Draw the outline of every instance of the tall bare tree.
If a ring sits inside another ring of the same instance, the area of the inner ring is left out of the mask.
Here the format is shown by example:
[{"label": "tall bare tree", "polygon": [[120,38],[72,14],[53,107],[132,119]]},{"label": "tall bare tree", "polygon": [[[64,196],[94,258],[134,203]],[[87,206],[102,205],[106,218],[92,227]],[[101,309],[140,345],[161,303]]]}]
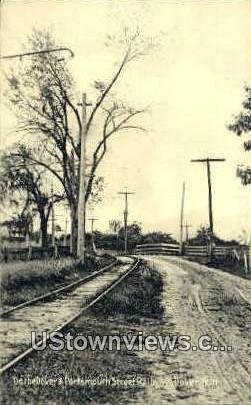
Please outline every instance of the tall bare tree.
[{"label": "tall bare tree", "polygon": [[[77,217],[80,149],[81,119],[77,106],[78,100],[75,94],[75,85],[65,60],[59,59],[57,55],[44,53],[31,57],[29,62],[20,64],[18,72],[16,67],[7,74],[8,89],[7,94],[8,99],[18,116],[18,131],[32,136],[28,139],[39,149],[39,157],[25,153],[14,153],[13,156],[21,157],[30,163],[39,165],[47,170],[57,179],[63,190],[70,206],[72,227],[73,250],[76,254],[77,230]],[[99,184],[99,180],[96,176],[96,172],[106,153],[108,140],[116,133],[121,133],[131,129],[144,130],[141,126],[137,125],[135,118],[144,112],[144,109],[129,108],[123,103],[115,101],[112,95],[112,90],[127,67],[131,62],[143,56],[152,46],[151,40],[142,41],[138,31],[131,35],[126,29],[120,42],[120,47],[123,51],[122,58],[111,80],[107,83],[96,81],[94,86],[98,94],[95,102],[90,111],[87,123],[87,133],[88,137],[95,119],[99,124],[95,139],[98,139],[91,156],[91,164],[88,175],[85,199],[88,200],[93,190],[93,186]],[[29,49],[38,51],[57,47],[56,42],[48,32],[34,31],[28,42]],[[115,39],[109,36],[109,40],[112,44]]]}]

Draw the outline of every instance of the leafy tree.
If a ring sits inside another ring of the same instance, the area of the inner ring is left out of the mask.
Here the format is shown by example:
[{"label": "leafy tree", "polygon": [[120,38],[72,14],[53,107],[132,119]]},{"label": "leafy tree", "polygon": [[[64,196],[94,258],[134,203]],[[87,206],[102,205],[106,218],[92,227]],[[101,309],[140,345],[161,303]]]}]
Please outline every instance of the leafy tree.
[{"label": "leafy tree", "polygon": [[[59,59],[56,53],[43,53],[38,55],[33,55],[29,60],[10,70],[6,76],[8,85],[7,97],[18,118],[18,131],[31,135],[30,141],[40,150],[39,158],[25,151],[14,154],[49,171],[58,181],[68,201],[71,213],[73,249],[76,254],[77,238],[77,215],[79,184],[79,164],[81,140],[80,136],[82,124],[78,106],[79,98],[76,94],[74,81],[68,68],[66,60]],[[131,35],[126,29],[119,42],[119,48],[123,54],[116,70],[110,81],[106,83],[98,80],[93,84],[97,95],[96,99],[92,106],[88,107],[87,134],[88,139],[94,129],[97,141],[89,158],[90,162],[85,199],[88,200],[93,190],[93,185],[98,182],[96,172],[107,151],[108,141],[115,133],[124,133],[131,129],[136,130],[144,130],[134,120],[146,110],[129,107],[114,98],[112,91],[127,66],[148,52],[152,45],[151,41],[142,41],[138,31]],[[34,30],[28,41],[29,50],[38,51],[57,47],[56,42],[49,33]],[[114,47],[116,39],[110,36],[107,41]]]},{"label": "leafy tree", "polygon": [[[209,244],[210,238],[211,233],[210,228],[208,225],[201,225],[197,232],[196,236],[193,238],[189,239],[189,245],[196,245],[200,246],[203,245],[205,246]],[[217,245],[237,245],[238,243],[237,241],[233,240],[228,241],[220,238],[216,235],[214,233],[213,238],[213,242]]]},{"label": "leafy tree", "polygon": [[208,245],[210,240],[211,231],[209,226],[205,225],[201,225],[199,229],[198,229],[195,237],[189,239],[189,245]]},{"label": "leafy tree", "polygon": [[[128,246],[129,244],[130,248],[134,248],[136,245],[137,244],[141,242],[142,236],[142,232],[141,225],[136,222],[135,222],[130,225],[129,224],[127,228],[127,232]],[[125,229],[123,226],[119,231],[119,238],[122,240],[124,240],[125,236]]]},{"label": "leafy tree", "polygon": [[165,233],[158,231],[154,231],[156,232],[151,232],[144,235],[143,234],[142,243],[150,243],[148,244],[155,243],[177,243],[173,237],[172,238],[171,234]]},{"label": "leafy tree", "polygon": [[[229,130],[234,132],[239,136],[244,135],[248,135],[249,139],[245,140],[243,144],[245,151],[251,151],[251,140],[250,136],[251,128],[251,87],[246,85],[245,90],[245,99],[242,104],[243,109],[234,119],[234,120],[228,127]],[[245,185],[251,184],[251,167],[247,167],[239,166],[237,170],[237,176],[241,178],[242,184]]]},{"label": "leafy tree", "polygon": [[25,216],[32,209],[38,213],[40,220],[40,225],[42,246],[46,248],[48,241],[48,234],[47,230],[48,226],[48,221],[52,206],[52,197],[55,203],[63,199],[63,195],[54,194],[53,196],[49,194],[46,185],[45,170],[40,166],[30,165],[27,159],[23,159],[20,155],[30,154],[31,157],[33,152],[24,145],[19,144],[18,146],[14,146],[10,150],[3,153],[1,157],[1,163],[0,186],[1,196],[0,198],[2,202],[11,201],[12,205],[20,206],[20,200],[23,204],[21,217]]},{"label": "leafy tree", "polygon": [[32,215],[28,212],[23,212],[20,214],[18,214],[11,217],[12,218],[1,223],[2,226],[6,226],[8,230],[9,236],[10,239],[18,237],[23,239],[26,235],[30,233],[31,229],[30,230],[32,223]]}]

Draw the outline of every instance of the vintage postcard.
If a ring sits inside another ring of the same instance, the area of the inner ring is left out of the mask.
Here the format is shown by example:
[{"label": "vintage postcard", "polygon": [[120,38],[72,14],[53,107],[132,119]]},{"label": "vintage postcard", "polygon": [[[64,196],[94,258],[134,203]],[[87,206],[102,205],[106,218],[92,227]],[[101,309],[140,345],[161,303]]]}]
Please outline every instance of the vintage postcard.
[{"label": "vintage postcard", "polygon": [[230,405],[251,403],[251,162],[251,0],[1,0],[0,197],[0,258],[1,268],[0,379],[1,403],[6,404],[121,404]]}]

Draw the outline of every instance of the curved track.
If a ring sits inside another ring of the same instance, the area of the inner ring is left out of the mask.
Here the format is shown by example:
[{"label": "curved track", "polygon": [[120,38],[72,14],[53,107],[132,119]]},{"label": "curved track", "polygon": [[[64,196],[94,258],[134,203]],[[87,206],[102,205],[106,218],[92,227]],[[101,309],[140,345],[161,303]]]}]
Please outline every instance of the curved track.
[{"label": "curved track", "polygon": [[[123,258],[123,264],[116,263],[107,266],[89,277],[89,276],[76,282],[31,301],[11,309],[2,319],[0,349],[0,354],[2,362],[2,366],[0,370],[1,374],[10,369],[33,353],[35,349],[31,345],[30,335],[32,331],[37,331],[42,338],[36,342],[37,346],[48,340],[51,334],[61,331],[85,312],[86,310],[94,305],[118,285],[133,271],[137,268],[140,262],[139,259]],[[44,302],[47,298],[51,298],[54,294],[55,300],[48,302]],[[47,331],[47,337],[43,339],[41,331]],[[108,267],[112,269],[108,273]],[[58,294],[63,292],[66,294]]]},{"label": "curved track", "polygon": [[24,302],[0,312],[0,317],[4,317],[10,313],[25,307],[30,306],[38,302],[41,302],[47,300],[60,294],[64,293],[73,289],[78,286],[87,282],[93,279],[99,275],[110,269],[118,263],[118,259],[117,259],[113,261],[113,262],[99,270],[94,272],[89,275],[79,279],[71,283],[57,289],[51,291],[47,293]]}]

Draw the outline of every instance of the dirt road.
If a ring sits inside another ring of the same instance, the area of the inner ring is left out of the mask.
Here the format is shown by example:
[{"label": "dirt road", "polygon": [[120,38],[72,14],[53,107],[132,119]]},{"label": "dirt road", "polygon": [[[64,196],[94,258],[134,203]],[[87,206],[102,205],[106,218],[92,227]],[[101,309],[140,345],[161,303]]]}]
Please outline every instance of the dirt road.
[{"label": "dirt road", "polygon": [[[190,335],[192,344],[198,347],[198,339],[203,335],[207,335],[217,349],[204,350],[196,349],[185,351],[174,351],[170,362],[170,353],[161,352],[153,354],[152,374],[156,376],[159,383],[153,389],[150,385],[142,401],[149,403],[158,404],[170,402],[192,404],[251,404],[251,380],[251,282],[233,275],[175,257],[167,257],[153,256],[147,259],[151,266],[155,266],[163,276],[165,285],[162,302],[165,310],[165,322],[160,334]],[[176,388],[172,390],[172,383],[175,379]],[[180,392],[177,396],[177,383]]]}]

